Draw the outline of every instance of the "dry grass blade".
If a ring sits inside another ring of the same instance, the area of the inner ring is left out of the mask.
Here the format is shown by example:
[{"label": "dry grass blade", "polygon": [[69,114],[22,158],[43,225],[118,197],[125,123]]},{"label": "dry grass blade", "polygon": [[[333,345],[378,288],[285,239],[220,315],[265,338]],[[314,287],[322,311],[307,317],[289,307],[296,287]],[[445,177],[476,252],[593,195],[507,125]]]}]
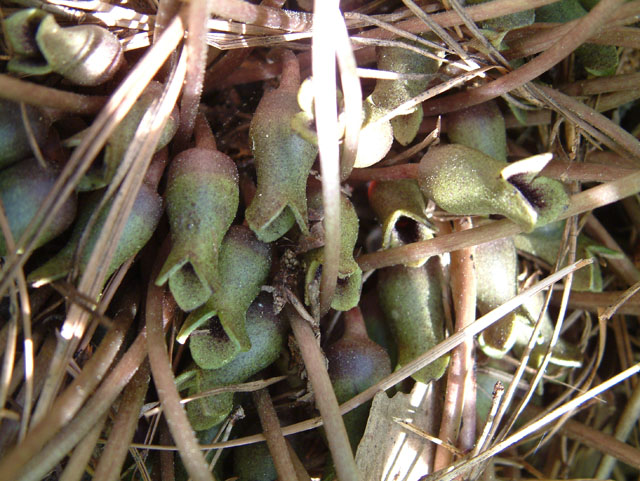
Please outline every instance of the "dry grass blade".
[{"label": "dry grass blade", "polygon": [[[588,0],[450,0],[441,2],[372,0],[145,0],[135,2],[95,0],[0,0],[0,105],[0,165],[0,478],[13,481],[78,480],[92,474],[97,481],[255,479],[243,470],[260,465],[281,480],[401,478],[405,481],[461,479],[623,479],[640,466],[636,428],[640,415],[637,317],[640,313],[640,251],[639,0],[594,0],[568,20],[553,17],[555,6],[582,5]],[[104,38],[115,54],[104,84],[77,82],[49,55],[48,26],[67,40],[86,34],[85,52],[98,52],[94,38]],[[440,293],[416,303],[412,280],[393,293],[384,292],[387,273],[424,273]],[[419,338],[420,316],[436,321],[438,344],[426,351],[402,340]],[[27,185],[38,167],[48,178],[30,207],[31,187],[8,199],[12,187]],[[470,160],[480,150],[495,159],[499,185],[482,178],[492,158],[477,168]],[[39,269],[61,253],[71,264],[39,278]],[[139,214],[138,197],[148,189],[154,200],[153,214]],[[129,137],[113,151],[119,129],[130,121]],[[461,148],[451,165],[433,154]],[[353,337],[349,314],[358,311],[361,330]],[[590,52],[609,52],[602,70]],[[413,301],[421,314],[397,316]],[[34,172],[13,173],[26,157]],[[160,265],[167,271],[166,286],[156,285]],[[535,237],[554,246],[524,247]],[[147,231],[130,235],[130,225],[140,222]],[[438,363],[438,379],[422,378]],[[445,198],[461,195],[460,207]]]},{"label": "dry grass blade", "polygon": [[537,421],[531,423],[503,441],[476,457],[469,460],[463,460],[446,469],[444,473],[436,473],[424,479],[424,481],[448,481],[456,478],[470,469],[516,443],[535,433],[544,427],[565,414],[572,411],[589,400],[595,398],[603,392],[613,387],[624,380],[640,372],[640,364],[637,364],[613,377],[547,414]]},{"label": "dry grass blade", "polygon": [[[340,248],[340,168],[338,138],[338,123],[336,99],[337,95],[335,81],[337,44],[332,33],[334,21],[342,21],[337,1],[318,1],[315,4],[312,58],[313,84],[316,123],[322,180],[322,191],[324,214],[324,247],[322,275],[320,289],[320,309],[323,314],[329,311],[337,283]],[[350,129],[350,143],[349,148],[353,148],[353,136],[358,134]],[[352,89],[348,91],[350,95],[358,94]]]}]

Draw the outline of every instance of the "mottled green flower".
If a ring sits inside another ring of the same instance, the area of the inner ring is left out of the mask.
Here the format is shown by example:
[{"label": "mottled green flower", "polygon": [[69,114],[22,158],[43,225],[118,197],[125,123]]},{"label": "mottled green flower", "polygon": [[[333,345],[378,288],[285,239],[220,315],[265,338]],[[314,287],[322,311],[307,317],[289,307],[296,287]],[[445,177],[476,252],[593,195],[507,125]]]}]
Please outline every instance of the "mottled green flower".
[{"label": "mottled green flower", "polygon": [[449,213],[463,215],[485,215],[498,214],[506,216],[526,230],[530,231],[538,224],[548,221],[568,206],[568,196],[561,185],[556,181],[536,177],[549,160],[550,156],[537,156],[508,164],[493,158],[477,150],[458,144],[449,144],[431,148],[421,161],[419,169],[419,183],[424,195],[434,201],[443,209]]},{"label": "mottled green flower", "polygon": [[156,280],[156,285],[162,285],[168,281],[172,293],[180,308],[186,311],[190,311],[204,304],[221,284],[218,268],[220,245],[236,214],[239,201],[238,174],[235,163],[227,156],[219,151],[196,147],[185,151],[174,158],[169,169],[166,192],[167,210],[171,229],[172,249]]},{"label": "mottled green flower", "polygon": [[122,48],[119,39],[106,29],[96,25],[86,24],[62,28],[56,21],[53,15],[36,9],[27,9],[18,12],[7,19],[7,38],[13,49],[15,56],[10,59],[7,68],[11,71],[35,75],[40,75],[52,72],[56,72],[75,84],[85,86],[94,86],[102,84],[112,78],[119,68],[122,60]]},{"label": "mottled green flower", "polygon": [[[514,236],[515,246],[519,249],[540,258],[549,264],[554,265],[560,252],[565,222],[561,221],[541,226],[530,233]],[[573,274],[572,290],[598,292],[602,291],[603,285],[602,275],[599,263],[595,256],[599,255],[616,258],[622,255],[618,252],[601,246],[584,234],[579,234],[577,243],[576,258],[593,258],[594,262]],[[563,263],[560,268],[567,264]]]},{"label": "mottled green flower", "polygon": [[[104,156],[101,162],[96,162],[82,179],[77,187],[79,191],[87,191],[102,188],[110,183],[122,161],[126,152],[134,137],[137,129],[143,117],[151,106],[162,94],[164,87],[159,82],[151,81],[141,95],[124,118],[120,122],[107,141],[104,151]],[[155,150],[156,152],[167,145],[173,137],[179,124],[179,116],[177,108],[174,108],[165,125]]]},{"label": "mottled green flower", "polygon": [[[135,200],[133,207],[106,273],[105,279],[109,277],[120,265],[140,251],[155,231],[162,212],[162,200],[153,187],[143,182]],[[51,259],[29,275],[27,281],[37,286],[43,285],[65,277],[71,270],[75,252],[88,223],[100,202],[103,192],[98,191],[91,194],[81,202],[78,217],[69,241],[66,246]],[[82,250],[78,257],[78,267],[80,273],[85,269],[109,213],[112,200],[102,208]]]},{"label": "mottled green flower", "polygon": [[[435,229],[426,217],[426,203],[416,180],[412,179],[402,179],[398,180],[374,182],[370,187],[368,193],[369,203],[382,227],[383,232],[382,239],[382,248],[386,249],[432,238]],[[408,265],[412,267],[417,267],[425,263],[426,257]]]},{"label": "mottled green flower", "polygon": [[[360,298],[362,275],[362,271],[354,259],[353,254],[354,247],[357,240],[359,223],[354,207],[345,195],[341,193],[340,202],[340,252],[338,274],[338,281],[335,293],[331,303],[333,309],[344,311],[351,309],[358,304]],[[305,269],[305,302],[309,305],[313,305],[316,300],[321,275],[324,256],[324,248],[316,248],[306,253],[304,257]],[[309,209],[322,217],[322,197],[320,189],[310,189],[309,198]],[[325,242],[322,237],[319,242]]]},{"label": "mottled green flower", "polygon": [[[215,290],[207,302],[188,316],[178,336],[178,342],[184,342],[189,336],[191,353],[195,362],[203,369],[213,369],[221,367],[235,357],[238,353],[248,351],[252,346],[246,330],[245,321],[246,311],[259,293],[261,287],[266,281],[271,265],[271,251],[268,245],[259,241],[251,230],[243,226],[231,226],[222,243],[219,259],[220,288]],[[216,314],[219,319],[207,322]],[[223,332],[213,327],[219,324]]]},{"label": "mottled green flower", "polygon": [[[405,365],[444,340],[444,312],[438,262],[436,258],[432,258],[422,267],[414,268],[398,265],[378,270],[378,293],[381,306],[389,322],[398,347],[398,367]],[[425,383],[439,379],[444,373],[449,361],[449,356],[445,355],[412,375],[415,380]]]},{"label": "mottled green flower", "polygon": [[[27,228],[56,182],[56,175],[52,169],[44,170],[35,159],[26,159],[12,166],[0,171],[0,198],[13,238],[13,242],[17,242]],[[75,195],[70,195],[56,215],[55,219],[37,240],[36,247],[43,245],[63,232],[71,225],[75,216],[77,203]],[[6,239],[0,231],[0,256],[4,256],[8,253]]]},{"label": "mottled green flower", "polygon": [[[299,85],[299,68],[290,68],[284,72],[279,88],[265,93],[259,104],[250,124],[250,136],[257,177],[257,191],[245,214],[249,226],[263,242],[272,242],[284,235],[296,222],[303,233],[308,233],[306,189],[307,178],[318,152],[317,146],[304,139],[292,128],[292,120],[302,111],[298,104],[297,96]],[[297,62],[292,53],[287,52],[288,62]]]},{"label": "mottled green flower", "polygon": [[[16,162],[31,156],[32,152],[27,133],[25,129],[19,104],[8,100],[0,99],[0,168],[3,168]],[[42,144],[46,138],[49,129],[50,121],[40,110],[31,106],[25,105],[27,115],[27,119],[35,140],[38,145]]]},{"label": "mottled green flower", "polygon": [[[239,354],[230,362],[222,368],[210,370],[198,369],[195,378],[189,387],[188,395],[192,396],[219,387],[243,382],[251,376],[273,363],[279,355],[284,346],[285,340],[285,330],[284,323],[273,311],[273,305],[267,294],[258,297],[249,308],[246,315],[246,328],[251,344],[251,350]],[[228,392],[198,399],[187,404],[187,414],[194,429],[198,431],[208,429],[223,421],[233,408],[233,392]]]}]

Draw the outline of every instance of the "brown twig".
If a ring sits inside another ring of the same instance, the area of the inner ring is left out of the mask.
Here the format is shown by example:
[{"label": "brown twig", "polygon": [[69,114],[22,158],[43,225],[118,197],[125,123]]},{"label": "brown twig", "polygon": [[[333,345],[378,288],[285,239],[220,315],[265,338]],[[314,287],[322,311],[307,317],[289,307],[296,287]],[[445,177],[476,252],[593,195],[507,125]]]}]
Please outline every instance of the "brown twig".
[{"label": "brown twig", "polygon": [[431,100],[423,104],[425,115],[434,115],[454,111],[493,99],[529,82],[545,72],[565,58],[597,31],[623,2],[623,0],[602,0],[565,35],[550,48],[532,60],[515,70],[499,78],[480,87],[452,95]]},{"label": "brown twig", "polygon": [[185,48],[187,53],[187,69],[185,81],[182,90],[182,98],[180,106],[180,123],[174,139],[174,146],[176,153],[187,149],[192,135],[200,102],[206,65],[206,60],[208,47],[206,43],[207,26],[206,25],[209,18],[209,2],[205,0],[193,0],[188,3],[187,23],[186,27],[188,32]]},{"label": "brown twig", "polygon": [[256,406],[262,427],[266,438],[267,444],[277,472],[280,479],[285,480],[296,480],[297,476],[289,452],[286,441],[282,433],[278,417],[271,400],[269,393],[266,389],[262,389],[253,393],[253,399]]},{"label": "brown twig", "polygon": [[351,449],[349,441],[335,394],[326,368],[325,359],[321,352],[310,324],[300,316],[296,310],[288,305],[286,312],[302,355],[309,379],[313,387],[316,403],[323,419],[328,442],[338,477],[344,481],[357,481],[361,479]]},{"label": "brown twig", "polygon": [[87,115],[94,114],[100,110],[106,103],[109,98],[100,96],[90,96],[72,93],[17,79],[4,74],[0,74],[0,97],[17,102],[23,102],[30,105],[50,108],[68,112]]},{"label": "brown twig", "polygon": [[[191,426],[177,391],[174,377],[167,349],[162,320],[162,305],[165,299],[164,288],[156,286],[155,281],[156,275],[152,275],[147,289],[146,318],[146,323],[149,339],[148,348],[150,365],[155,385],[162,405],[170,431],[180,451],[181,457],[190,476],[197,481],[213,481],[212,475],[209,471],[208,466],[199,447],[197,439]],[[160,255],[158,259],[162,263],[166,256]],[[159,270],[161,264],[157,264],[155,271]]]},{"label": "brown twig", "polygon": [[116,481],[120,479],[120,473],[129,449],[129,444],[135,433],[143,401],[149,386],[149,364],[144,362],[127,387],[122,395],[118,412],[105,447],[101,454],[98,465],[93,476],[93,481]]},{"label": "brown twig", "polygon": [[[443,442],[457,444],[464,452],[475,445],[475,396],[473,350],[473,338],[468,338],[451,352],[451,361],[447,376],[447,386],[439,437]],[[476,316],[476,277],[473,257],[475,252],[475,247],[469,247],[451,253],[450,275],[452,296],[455,315],[455,328],[457,333],[472,323]],[[434,470],[440,470],[451,464],[453,453],[439,444],[436,448],[434,463]],[[471,228],[470,219],[466,218],[456,221],[456,231],[462,231]],[[463,438],[460,428],[463,415],[465,429]]]}]

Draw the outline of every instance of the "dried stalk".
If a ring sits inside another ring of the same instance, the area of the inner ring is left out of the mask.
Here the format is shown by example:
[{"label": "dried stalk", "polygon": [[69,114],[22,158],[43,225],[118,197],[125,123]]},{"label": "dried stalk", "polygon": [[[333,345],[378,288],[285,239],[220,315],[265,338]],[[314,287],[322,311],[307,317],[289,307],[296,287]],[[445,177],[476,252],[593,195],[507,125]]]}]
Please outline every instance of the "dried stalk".
[{"label": "dried stalk", "polygon": [[316,0],[313,7],[315,11],[312,42],[312,62],[316,125],[322,179],[324,243],[322,274],[320,288],[320,312],[323,314],[329,311],[337,283],[340,251],[340,177],[337,106],[336,102],[335,63],[337,45],[332,31],[334,22],[342,20],[337,0]]},{"label": "dried stalk", "polygon": [[129,450],[129,444],[136,431],[142,405],[149,386],[149,364],[144,363],[133,378],[122,395],[118,411],[106,445],[101,454],[98,465],[93,476],[93,481],[119,481],[122,468]]},{"label": "dried stalk", "polygon": [[[171,433],[178,447],[185,466],[190,476],[196,481],[213,481],[213,477],[208,468],[207,464],[180,400],[168,353],[162,322],[162,309],[164,294],[164,288],[154,285],[156,276],[152,275],[148,286],[146,310],[146,323],[149,339],[148,348],[150,365],[154,381],[165,415]],[[161,264],[157,264],[155,271],[159,270]],[[166,256],[161,255],[158,259],[163,260]]]},{"label": "dried stalk", "polygon": [[457,110],[493,99],[523,85],[539,76],[567,57],[577,48],[588,40],[614,13],[624,0],[602,0],[565,35],[549,49],[517,69],[499,78],[480,87],[445,97],[434,99],[423,104],[425,116],[445,113]]},{"label": "dried stalk", "polygon": [[291,459],[286,441],[282,433],[279,420],[267,389],[263,389],[253,393],[253,398],[273,461],[275,465],[279,478],[283,480],[296,480],[297,476]]},{"label": "dried stalk", "polygon": [[85,401],[101,381],[114,359],[121,346],[127,331],[135,314],[135,302],[132,297],[127,297],[123,308],[116,317],[112,329],[108,331],[103,341],[86,365],[81,373],[57,399],[45,418],[31,429],[21,443],[5,456],[0,462],[0,472],[11,480],[11,476],[4,474],[10,466],[22,466],[39,452],[46,443],[62,430],[65,425],[72,421]]},{"label": "dried stalk", "polygon": [[310,324],[299,315],[292,307],[287,306],[286,314],[290,322],[304,361],[309,379],[312,385],[317,406],[324,421],[326,435],[338,477],[343,481],[359,481],[361,477],[355,462],[335,394],[328,375],[324,358]]}]

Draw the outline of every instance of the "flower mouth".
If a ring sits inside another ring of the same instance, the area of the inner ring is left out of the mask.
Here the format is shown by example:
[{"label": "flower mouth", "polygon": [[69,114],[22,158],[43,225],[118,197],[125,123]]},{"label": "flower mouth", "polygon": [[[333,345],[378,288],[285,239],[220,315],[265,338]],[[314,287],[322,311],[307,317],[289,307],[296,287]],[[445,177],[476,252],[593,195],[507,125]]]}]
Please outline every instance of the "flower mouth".
[{"label": "flower mouth", "polygon": [[537,209],[543,209],[547,207],[547,203],[545,199],[545,194],[543,190],[535,187],[531,181],[531,176],[523,173],[524,174],[516,174],[508,178],[507,181],[519,190],[529,203]]}]

